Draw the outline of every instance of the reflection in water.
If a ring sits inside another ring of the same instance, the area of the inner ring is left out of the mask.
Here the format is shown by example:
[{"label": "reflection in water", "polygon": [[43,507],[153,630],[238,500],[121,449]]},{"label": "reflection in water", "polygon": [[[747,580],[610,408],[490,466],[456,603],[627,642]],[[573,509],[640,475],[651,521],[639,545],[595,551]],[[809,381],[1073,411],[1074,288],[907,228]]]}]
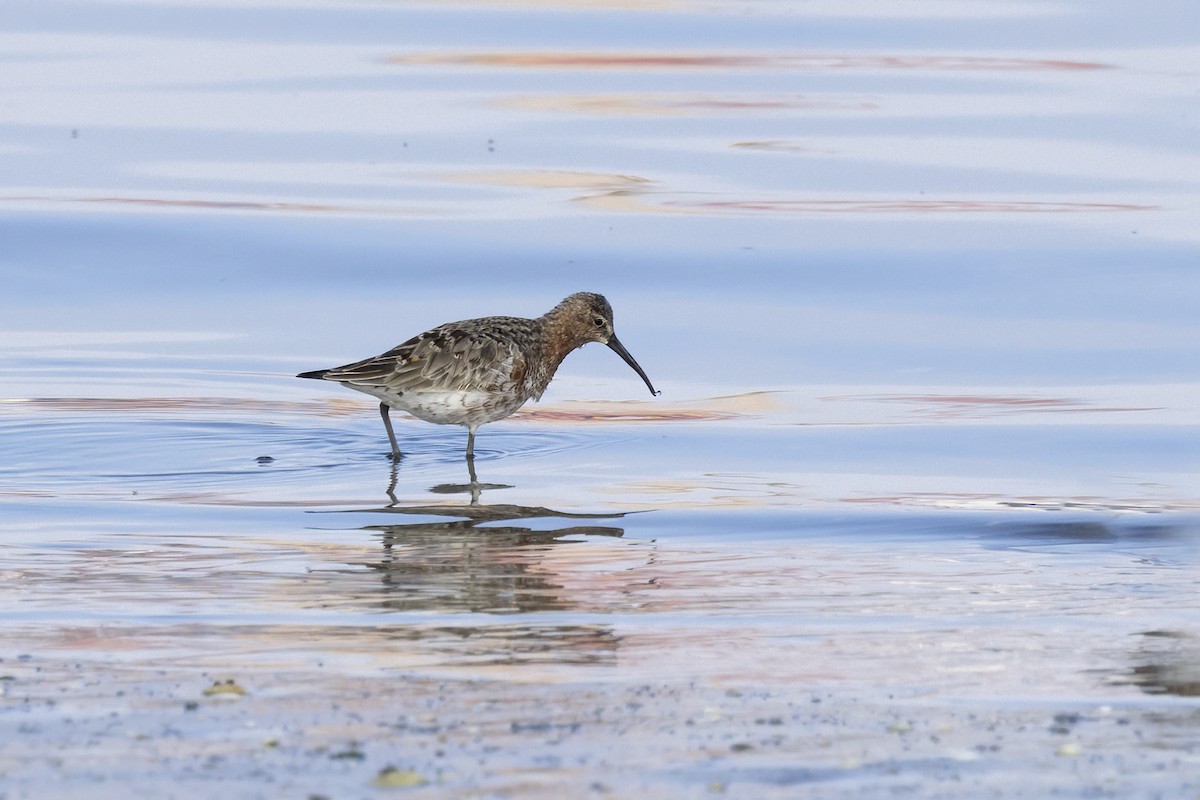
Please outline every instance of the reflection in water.
[{"label": "reflection in water", "polygon": [[1118,212],[1159,210],[1157,206],[1125,203],[1071,202],[1008,200],[985,200],[958,198],[930,199],[905,198],[883,199],[796,199],[758,198],[702,200],[691,197],[673,197],[667,191],[618,190],[589,197],[577,197],[576,202],[595,210],[628,213],[725,214],[743,213],[796,215],[841,213],[852,214],[914,214],[1011,213],[1024,214]]},{"label": "reflection in water", "polygon": [[[778,199],[768,197],[720,199],[705,201],[657,190],[648,184],[645,189],[616,189],[578,196],[573,199],[580,208],[607,213],[698,214],[772,213],[789,215],[817,213],[877,214],[882,213],[1056,213],[1142,211],[1159,210],[1160,206],[1129,203],[1067,202],[949,198],[934,200],[911,198],[879,199]],[[185,207],[228,212],[258,212],[309,215],[320,214],[422,218],[434,216],[453,216],[452,212],[430,206],[419,208],[382,205],[345,205],[188,199],[156,197],[0,196],[0,206],[42,204],[69,205],[136,205],[151,208]]]},{"label": "reflection in water", "polygon": [[[434,494],[470,494],[470,506],[463,508],[470,512],[466,515],[473,518],[480,508],[488,507],[477,507],[483,490],[514,488],[510,485],[478,482],[473,456],[469,455],[465,458],[468,471],[469,482],[465,484],[441,484],[430,487],[429,491]],[[391,502],[387,510],[404,512],[404,508],[399,508],[399,500],[395,494],[399,473],[399,462],[393,458],[391,462],[390,478],[386,493]],[[428,513],[423,511],[418,513]]]},{"label": "reflection in water", "polygon": [[429,627],[408,626],[386,629],[388,640],[420,644],[419,650],[432,657],[436,665],[452,667],[484,667],[512,665],[590,665],[614,663],[621,637],[614,633],[611,626],[600,624],[559,625],[545,624]]},{"label": "reflection in water", "polygon": [[1016,495],[997,493],[965,492],[908,492],[899,494],[885,495],[866,494],[839,498],[837,502],[858,505],[873,505],[936,509],[1034,509],[1051,511],[1163,513],[1169,511],[1195,511],[1200,505],[1190,501],[1164,501],[1158,498],[1045,495]]},{"label": "reflection in water", "polygon": [[323,203],[300,203],[277,201],[263,201],[219,199],[188,197],[93,195],[80,195],[60,196],[46,194],[42,195],[0,195],[0,203],[24,205],[51,204],[93,204],[103,206],[129,206],[153,208],[182,208],[213,211],[261,211],[296,212],[305,214],[322,213],[375,213],[377,209],[365,206],[354,207]]},{"label": "reflection in water", "polygon": [[[495,170],[465,172],[443,175],[445,179],[459,182],[541,189],[569,189],[579,191],[571,200],[579,207],[606,213],[759,215],[858,214],[1046,214],[1147,211],[1159,210],[1158,206],[1132,203],[1060,201],[965,197],[949,197],[936,199],[907,197],[807,198],[760,196],[756,197],[730,197],[708,192],[682,192],[642,176],[550,170]],[[743,148],[769,143],[738,142],[731,146]]]},{"label": "reflection in water", "polygon": [[836,54],[735,54],[644,52],[556,52],[552,51],[532,52],[502,52],[428,53],[393,56],[389,63],[477,66],[508,68],[656,70],[703,69],[775,69],[872,71],[883,70],[960,71],[1071,71],[1109,69],[1109,64],[1055,59],[1036,59],[976,56]]},{"label": "reflection in water", "polygon": [[582,189],[604,191],[623,189],[634,189],[650,181],[647,179],[633,175],[557,170],[507,170],[471,171],[443,174],[444,179],[457,182],[481,185],[547,189]]},{"label": "reflection in water", "polygon": [[1101,413],[1159,411],[1162,407],[1100,405],[1083,399],[1024,395],[944,394],[885,394],[863,395],[833,395],[820,398],[829,401],[858,400],[911,406],[914,414],[938,419],[955,418],[991,418],[1007,415],[1031,413]]},{"label": "reflection in water", "polygon": [[1200,640],[1185,633],[1165,630],[1143,631],[1144,640],[1133,655],[1134,664],[1127,679],[1116,682],[1137,686],[1149,694],[1167,694],[1185,697],[1200,697]]},{"label": "reflection in water", "polygon": [[798,142],[775,140],[767,140],[763,141],[748,141],[734,142],[730,146],[734,148],[748,150],[759,150],[771,152],[806,153],[813,154],[837,155],[839,151],[827,148],[818,148]]},{"label": "reflection in water", "polygon": [[[582,534],[621,536],[621,529],[583,526],[542,533],[518,526],[495,529],[474,529],[475,521],[465,520],[443,523],[371,527],[382,534],[383,552],[380,561],[365,565],[379,572],[384,594],[381,607],[394,611],[521,613],[569,609],[571,601],[550,575],[539,571],[538,551],[561,543],[561,537]],[[531,548],[529,553],[516,552],[522,548]]]},{"label": "reflection in water", "polygon": [[[496,615],[578,611],[578,600],[556,575],[572,560],[553,552],[565,546],[581,544],[577,536],[623,537],[624,528],[587,522],[625,517],[623,512],[592,514],[563,512],[544,507],[479,502],[483,491],[512,487],[478,482],[473,459],[466,459],[469,483],[436,485],[429,490],[432,494],[470,494],[469,502],[451,505],[399,503],[395,494],[399,465],[393,463],[387,492],[392,502],[383,508],[361,509],[367,513],[421,518],[417,521],[365,526],[361,529],[378,537],[382,547],[379,559],[352,565],[369,569],[380,578],[374,590],[354,590],[354,602],[390,614],[483,614]],[[613,663],[620,639],[608,624],[574,623],[559,616],[551,623],[537,622],[501,624],[464,619],[463,625],[422,625],[418,619],[398,617],[402,624],[371,626],[386,638],[419,643],[419,652],[441,667]],[[498,524],[519,520],[552,520],[549,525]]]},{"label": "reflection in water", "polygon": [[512,613],[568,609],[572,606],[562,586],[553,581],[552,571],[544,568],[543,558],[550,548],[579,542],[563,540],[578,535],[623,536],[623,527],[577,524],[542,529],[524,525],[495,525],[507,521],[542,519],[567,520],[620,519],[625,513],[587,514],[562,512],[543,507],[479,503],[481,491],[508,486],[478,483],[472,460],[467,461],[471,482],[463,485],[447,484],[431,487],[434,493],[470,492],[471,502],[458,505],[399,505],[394,494],[396,471],[394,467],[388,492],[393,504],[373,512],[439,518],[443,520],[368,526],[363,530],[379,532],[383,548],[381,560],[364,565],[379,572],[385,595],[380,606],[391,611],[414,611]]},{"label": "reflection in water", "polygon": [[[810,112],[815,111],[869,111],[878,109],[878,103],[868,100],[850,99],[832,96],[715,94],[623,93],[619,94],[570,94],[517,96],[505,102],[505,106],[524,110],[592,114],[604,116],[694,116],[698,115],[763,112],[782,113],[792,111]],[[752,143],[737,146],[751,147]]]},{"label": "reflection in water", "polygon": [[[393,514],[452,517],[457,519],[366,526],[380,537],[383,551],[379,560],[362,564],[380,575],[379,594],[371,603],[385,612],[514,614],[571,611],[575,600],[556,578],[546,558],[552,548],[581,543],[566,536],[623,536],[623,527],[579,524],[539,530],[527,525],[495,525],[490,523],[530,519],[613,519],[625,514],[572,514],[539,507],[479,503],[477,490],[469,504],[454,506],[390,506],[380,511]],[[613,662],[620,639],[607,624],[568,624],[560,620],[554,624],[467,624],[449,627],[404,626],[405,636],[442,651],[446,666],[476,666],[510,664],[592,664]]]}]

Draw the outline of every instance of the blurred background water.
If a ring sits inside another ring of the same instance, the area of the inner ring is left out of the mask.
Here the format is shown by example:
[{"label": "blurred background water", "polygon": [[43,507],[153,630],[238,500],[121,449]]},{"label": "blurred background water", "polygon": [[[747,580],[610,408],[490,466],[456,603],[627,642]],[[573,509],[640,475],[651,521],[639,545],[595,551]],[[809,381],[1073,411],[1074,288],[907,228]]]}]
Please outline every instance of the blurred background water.
[{"label": "blurred background water", "polygon": [[[342,659],[350,672],[485,676],[488,680],[737,682],[996,699],[1027,709],[1045,695],[1119,703],[1152,696],[1172,713],[1193,713],[1200,443],[1200,154],[1196,151],[1200,12],[1190,2],[774,2],[770,0],[419,3],[315,0],[31,0],[4,3],[0,33],[0,538],[5,658],[42,653],[111,670],[119,663],[238,667]],[[618,334],[664,394],[651,400],[634,374],[603,347],[572,354],[542,402],[480,432],[478,473],[490,487],[471,505],[460,429],[396,421],[406,458],[396,471],[370,399],[291,376],[372,355],[440,322],[490,314],[538,315],[576,290],[603,291],[614,304]],[[1194,766],[1196,737],[1154,739]],[[988,762],[1001,790],[1021,769]],[[1121,762],[1107,786],[1141,773]],[[871,767],[847,786],[874,786]]]}]

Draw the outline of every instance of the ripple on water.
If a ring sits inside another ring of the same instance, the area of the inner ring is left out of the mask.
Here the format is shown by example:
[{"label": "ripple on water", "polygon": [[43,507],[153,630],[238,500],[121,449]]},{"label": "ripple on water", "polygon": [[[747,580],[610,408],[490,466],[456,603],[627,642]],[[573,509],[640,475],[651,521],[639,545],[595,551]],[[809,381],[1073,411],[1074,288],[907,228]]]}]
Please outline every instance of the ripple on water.
[{"label": "ripple on water", "polygon": [[333,450],[354,444],[351,435],[331,431],[329,437],[311,437],[305,448],[296,446],[301,437],[294,426],[272,422],[121,417],[105,419],[87,415],[77,420],[39,419],[0,422],[8,456],[0,470],[9,488],[53,491],[85,485],[92,489],[143,487],[189,489],[294,471],[335,465]]},{"label": "ripple on water", "polygon": [[[153,415],[80,413],[76,418],[44,417],[0,420],[0,437],[4,439],[6,457],[0,468],[4,494],[53,496],[69,493],[169,496],[203,493],[216,495],[319,481],[331,470],[358,470],[375,463],[385,464],[388,445],[382,426],[373,414],[329,424],[309,417],[284,417],[272,420],[184,419]],[[477,460],[546,456],[607,443],[581,429],[531,429],[527,426],[488,426],[477,439]],[[406,474],[463,463],[467,435],[462,428],[396,420]]]}]

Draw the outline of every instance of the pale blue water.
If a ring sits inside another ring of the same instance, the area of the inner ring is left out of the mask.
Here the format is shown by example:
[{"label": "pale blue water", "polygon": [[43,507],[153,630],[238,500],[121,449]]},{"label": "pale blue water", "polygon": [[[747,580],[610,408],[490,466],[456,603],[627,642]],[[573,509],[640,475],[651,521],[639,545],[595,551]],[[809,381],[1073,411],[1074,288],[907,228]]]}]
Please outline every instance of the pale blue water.
[{"label": "pale blue water", "polygon": [[[71,690],[76,663],[107,685],[159,675],[171,685],[136,707],[164,729],[192,730],[167,715],[213,676],[317,686],[316,662],[337,664],[370,695],[405,680],[494,680],[481,702],[596,684],[695,693],[696,718],[729,719],[726,686],[788,704],[821,695],[850,732],[822,728],[821,745],[757,746],[752,766],[729,765],[668,716],[624,721],[620,730],[648,737],[655,719],[687,741],[622,772],[582,756],[578,776],[504,740],[436,785],[447,791],[541,797],[508,773],[528,769],[547,797],[580,792],[605,779],[626,796],[726,787],[759,795],[813,782],[856,797],[908,789],[940,797],[964,752],[926,738],[927,753],[873,724],[894,697],[928,722],[981,706],[1002,715],[1010,751],[974,750],[966,776],[981,796],[1003,796],[1039,773],[1038,793],[1194,793],[1200,448],[1200,157],[1195,148],[1200,12],[1189,2],[699,3],[376,3],[128,0],[5,4],[0,32],[0,670],[0,727],[16,736],[31,701]],[[375,354],[439,322],[490,314],[538,315],[575,290],[603,291],[614,304],[618,334],[664,394],[656,399],[610,351],[592,346],[570,356],[541,404],[479,433],[480,508],[469,503],[463,430],[396,421],[406,459],[394,473],[370,399],[292,375]],[[38,717],[41,727],[0,763],[16,797],[43,796],[51,773],[77,796],[114,797],[125,785],[202,797],[209,785],[147,760],[140,777],[90,763],[64,718],[103,720],[118,703],[100,691]],[[1056,752],[1055,703],[1096,715],[1147,714],[1137,742],[1117,731],[1085,742],[1094,776]],[[358,767],[305,766],[288,790],[355,794],[390,757],[374,752]],[[223,778],[250,796],[274,796],[252,766],[233,755]],[[312,724],[331,737],[295,747],[338,747],[365,735],[335,714]],[[576,753],[606,752],[618,734],[603,728]],[[300,726],[303,694],[271,724]],[[58,743],[68,766],[37,760]],[[195,730],[196,742],[219,740],[220,726]]]}]

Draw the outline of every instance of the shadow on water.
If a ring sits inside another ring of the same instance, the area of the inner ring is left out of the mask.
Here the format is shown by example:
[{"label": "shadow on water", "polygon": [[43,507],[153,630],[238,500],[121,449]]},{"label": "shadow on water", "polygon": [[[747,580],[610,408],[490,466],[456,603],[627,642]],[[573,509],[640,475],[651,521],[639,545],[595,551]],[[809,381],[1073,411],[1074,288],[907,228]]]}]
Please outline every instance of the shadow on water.
[{"label": "shadow on water", "polygon": [[995,524],[984,530],[983,541],[984,547],[993,550],[1053,550],[1065,547],[1095,546],[1106,548],[1130,549],[1139,553],[1139,557],[1153,561],[1157,557],[1146,549],[1162,545],[1185,543],[1193,540],[1194,533],[1188,526],[1166,523],[1130,523],[1110,524],[1103,522],[1066,520],[1053,522],[1031,523],[1026,521]]},{"label": "shadow on water", "polygon": [[1111,681],[1115,685],[1133,685],[1150,695],[1173,695],[1183,697],[1200,697],[1200,640],[1186,632],[1170,630],[1151,630],[1140,633],[1141,641],[1133,653],[1133,666],[1125,677]]}]

